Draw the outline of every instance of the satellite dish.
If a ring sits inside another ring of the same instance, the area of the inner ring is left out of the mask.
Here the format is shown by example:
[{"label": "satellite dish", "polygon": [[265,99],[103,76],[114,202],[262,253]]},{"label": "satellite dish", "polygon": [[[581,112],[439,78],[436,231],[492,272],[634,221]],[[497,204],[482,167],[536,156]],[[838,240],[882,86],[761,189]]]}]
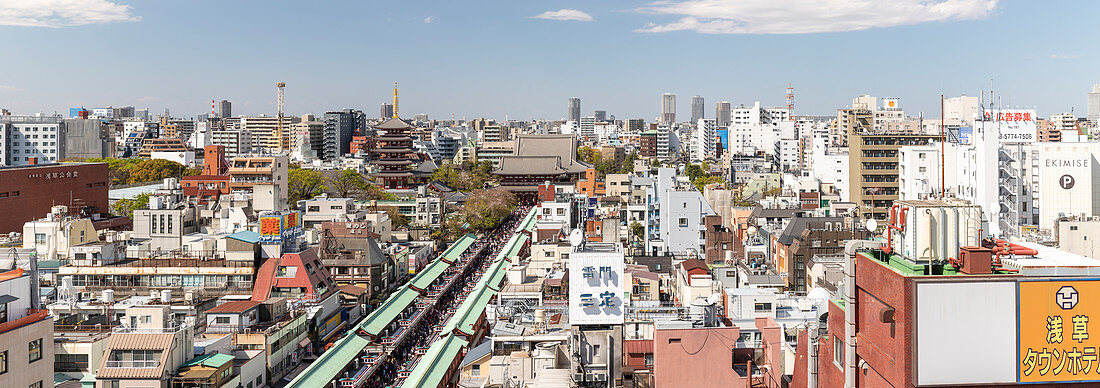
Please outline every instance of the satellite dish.
[{"label": "satellite dish", "polygon": [[755,226],[750,226],[747,230],[748,234],[751,235],[756,235],[758,231],[757,227]]},{"label": "satellite dish", "polygon": [[569,239],[571,246],[576,247],[582,244],[584,240],[583,232],[578,228],[572,230],[570,234]]},{"label": "satellite dish", "polygon": [[866,220],[865,225],[867,230],[873,232],[877,230],[878,224],[877,220],[873,218],[871,218]]}]

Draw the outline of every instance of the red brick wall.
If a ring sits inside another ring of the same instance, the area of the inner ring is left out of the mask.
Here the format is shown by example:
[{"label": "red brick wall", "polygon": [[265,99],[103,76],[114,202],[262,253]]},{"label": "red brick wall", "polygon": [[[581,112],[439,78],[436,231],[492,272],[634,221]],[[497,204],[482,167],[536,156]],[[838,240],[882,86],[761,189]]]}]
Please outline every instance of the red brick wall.
[{"label": "red brick wall", "polygon": [[[858,343],[857,353],[859,358],[865,360],[869,367],[888,381],[892,386],[905,386],[911,379],[911,354],[910,350],[911,324],[910,320],[912,287],[912,283],[899,273],[874,260],[861,256],[857,256],[858,261],[857,265],[858,305],[857,309]],[[882,323],[879,316],[880,311],[885,308],[894,308],[896,320],[892,323]]]},{"label": "red brick wall", "polygon": [[[844,387],[844,375],[842,370],[834,364],[833,352],[835,343],[839,342],[843,347],[844,335],[844,311],[841,307],[830,301],[828,316],[828,334],[823,337],[819,346],[819,350],[818,387]],[[843,360],[839,360],[838,364],[843,365]]]},{"label": "red brick wall", "polygon": [[93,213],[109,214],[108,192],[109,188],[108,169],[106,163],[85,164],[65,163],[67,164],[32,166],[0,169],[0,233],[22,232],[23,223],[45,217],[54,205],[68,205],[70,214],[79,214],[83,207],[94,208]]}]

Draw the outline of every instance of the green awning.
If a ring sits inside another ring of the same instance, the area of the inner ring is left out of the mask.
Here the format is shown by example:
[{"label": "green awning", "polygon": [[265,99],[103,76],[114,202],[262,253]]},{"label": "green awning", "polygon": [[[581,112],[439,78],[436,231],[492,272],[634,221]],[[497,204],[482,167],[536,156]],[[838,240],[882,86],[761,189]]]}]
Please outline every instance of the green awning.
[{"label": "green awning", "polygon": [[476,286],[474,290],[463,302],[458,308],[455,314],[448,320],[447,325],[444,326],[443,333],[450,333],[456,329],[467,334],[472,334],[474,325],[484,311],[486,306],[491,299],[497,292],[491,289],[486,286],[487,279],[483,278],[483,280]]},{"label": "green awning", "polygon": [[473,244],[478,239],[472,234],[467,234],[451,245],[441,256],[449,261],[454,262],[465,252],[467,248]]},{"label": "green awning", "polygon": [[420,271],[410,282],[410,286],[419,290],[425,290],[445,271],[452,265],[442,260],[437,259]]},{"label": "green awning", "polygon": [[526,234],[517,234],[518,238],[512,244],[509,248],[508,252],[504,257],[511,258],[516,258],[529,238]]},{"label": "green awning", "polygon": [[376,337],[387,326],[419,296],[418,292],[405,286],[395,293],[365,319],[359,326],[359,328]]},{"label": "green awning", "polygon": [[536,219],[537,207],[532,207],[527,215],[523,221],[519,225],[516,230],[516,232],[525,230],[529,231],[533,231]]},{"label": "green awning", "polygon": [[497,263],[487,271],[485,276],[488,280],[486,282],[487,286],[498,291],[501,289],[503,280],[507,272],[508,264],[506,261],[501,261]]},{"label": "green awning", "polygon": [[438,387],[447,373],[456,357],[468,342],[451,334],[447,334],[432,344],[425,354],[417,363],[402,385],[403,388],[414,387]]},{"label": "green awning", "polygon": [[321,357],[314,361],[288,384],[286,388],[312,388],[326,385],[335,378],[346,366],[350,364],[369,343],[368,340],[353,333],[348,334],[334,343],[333,347],[324,352]]}]

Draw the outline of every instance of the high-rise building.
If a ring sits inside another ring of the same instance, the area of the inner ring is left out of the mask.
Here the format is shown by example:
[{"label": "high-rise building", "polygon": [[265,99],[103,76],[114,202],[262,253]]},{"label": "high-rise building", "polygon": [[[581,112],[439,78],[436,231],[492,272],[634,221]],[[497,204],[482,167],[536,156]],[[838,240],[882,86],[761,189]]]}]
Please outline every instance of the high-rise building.
[{"label": "high-rise building", "polygon": [[365,115],[361,111],[350,109],[346,109],[339,111],[334,111],[326,112],[324,118],[323,143],[321,158],[324,160],[334,160],[345,154],[350,152],[350,144],[353,136],[366,129]]},{"label": "high-rise building", "polygon": [[661,101],[661,112],[660,119],[661,123],[668,124],[675,122],[676,104],[676,95],[669,93],[663,93]]},{"label": "high-rise building", "polygon": [[594,113],[594,117],[597,122],[604,122],[608,121],[607,118],[607,114],[606,110],[595,110]]},{"label": "high-rise building", "polygon": [[887,218],[889,208],[899,199],[899,149],[904,146],[915,146],[926,145],[934,140],[938,140],[940,136],[915,133],[876,133],[867,126],[865,118],[862,125],[848,125],[846,134],[849,146],[849,162],[850,202],[857,204],[861,218],[874,218],[882,220]]},{"label": "high-rise building", "polygon": [[387,103],[382,103],[380,109],[380,117],[383,121],[392,117],[394,113],[394,108],[393,104]]},{"label": "high-rise building", "polygon": [[37,115],[35,116],[0,116],[0,166],[14,166],[32,164],[32,159],[40,163],[57,161],[63,152],[63,141],[61,128],[64,124],[60,115]]},{"label": "high-rise building", "polygon": [[115,156],[117,151],[113,133],[108,129],[111,128],[101,120],[93,119],[64,119],[58,138],[61,145],[59,155],[60,160],[68,160],[111,157]]},{"label": "high-rise building", "polygon": [[580,109],[580,98],[576,97],[573,97],[568,100],[567,121],[571,121],[575,122],[579,121],[581,116]]},{"label": "high-rise building", "polygon": [[640,118],[636,118],[634,119],[627,119],[624,128],[626,132],[633,133],[640,133],[645,130],[645,120]]},{"label": "high-rise building", "polygon": [[216,112],[216,117],[225,118],[232,117],[232,113],[231,102],[227,100],[222,100],[216,104],[217,109]]},{"label": "high-rise building", "polygon": [[1087,119],[1095,123],[1100,119],[1100,84],[1095,84],[1088,94],[1087,105]]},{"label": "high-rise building", "polygon": [[731,121],[731,106],[730,102],[726,101],[722,101],[716,104],[716,124],[720,127],[724,127],[730,125]]},{"label": "high-rise building", "polygon": [[704,110],[704,97],[697,95],[692,97],[691,110],[691,122],[697,122],[705,117]]}]

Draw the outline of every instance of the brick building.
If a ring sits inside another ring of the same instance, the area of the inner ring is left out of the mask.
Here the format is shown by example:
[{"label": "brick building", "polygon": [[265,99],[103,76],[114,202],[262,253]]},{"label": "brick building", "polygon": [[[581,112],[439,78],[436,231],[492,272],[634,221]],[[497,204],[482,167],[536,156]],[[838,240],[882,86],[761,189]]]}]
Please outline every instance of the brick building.
[{"label": "brick building", "polygon": [[53,163],[6,167],[0,167],[0,215],[0,233],[5,233],[21,231],[24,223],[45,216],[53,205],[67,205],[71,215],[81,215],[91,217],[95,220],[106,217],[109,212],[108,193],[109,188],[108,167],[106,163],[68,163],[60,164]]}]

